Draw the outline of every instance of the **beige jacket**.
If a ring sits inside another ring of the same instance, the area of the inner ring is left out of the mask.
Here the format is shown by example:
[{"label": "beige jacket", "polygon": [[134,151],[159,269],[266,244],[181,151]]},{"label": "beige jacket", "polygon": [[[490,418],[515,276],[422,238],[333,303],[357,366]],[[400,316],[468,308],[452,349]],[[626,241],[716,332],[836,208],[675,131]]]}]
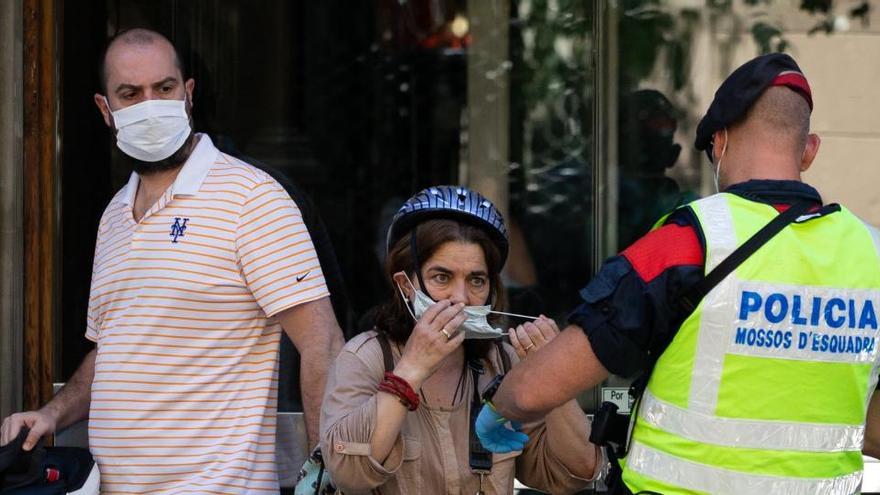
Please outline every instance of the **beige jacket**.
[{"label": "beige jacket", "polygon": [[[370,440],[375,422],[377,389],[385,371],[381,349],[374,332],[365,332],[346,344],[330,370],[321,415],[321,446],[324,460],[335,484],[345,494],[367,493],[382,494],[475,494],[479,487],[479,476],[470,472],[468,451],[470,406],[473,392],[471,374],[467,372],[465,398],[453,407],[431,408],[423,404],[415,411],[408,414],[396,443],[384,464],[370,456]],[[575,477],[553,455],[561,449],[584,448],[588,439],[576,438],[553,445],[548,444],[545,426],[543,421],[524,425],[524,431],[531,437],[524,451],[505,454],[493,454],[494,465],[491,474],[484,478],[483,489],[487,495],[513,494],[514,476],[526,485],[554,494],[575,492],[589,485],[589,480]],[[491,366],[479,379],[479,390],[483,390],[502,367],[497,350],[492,349]],[[506,346],[512,365],[518,360],[511,347]],[[392,343],[395,363],[400,357],[400,350]]]}]

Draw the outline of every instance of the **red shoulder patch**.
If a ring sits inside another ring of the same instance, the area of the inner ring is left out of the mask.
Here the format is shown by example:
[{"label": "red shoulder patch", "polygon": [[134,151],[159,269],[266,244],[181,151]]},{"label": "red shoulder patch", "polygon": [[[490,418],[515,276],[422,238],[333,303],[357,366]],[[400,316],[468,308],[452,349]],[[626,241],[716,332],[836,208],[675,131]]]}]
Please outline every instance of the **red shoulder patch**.
[{"label": "red shoulder patch", "polygon": [[668,224],[658,229],[651,231],[622,252],[621,255],[627,259],[645,283],[650,282],[667,269],[675,266],[690,265],[702,265],[704,261],[704,254],[696,233],[692,226],[683,226],[675,224]]}]

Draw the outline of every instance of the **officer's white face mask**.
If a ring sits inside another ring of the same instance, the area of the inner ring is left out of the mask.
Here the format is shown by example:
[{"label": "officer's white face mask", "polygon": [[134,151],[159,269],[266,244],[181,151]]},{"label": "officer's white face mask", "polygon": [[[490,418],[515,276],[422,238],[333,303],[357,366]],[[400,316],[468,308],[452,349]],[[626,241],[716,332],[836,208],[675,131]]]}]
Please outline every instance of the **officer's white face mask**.
[{"label": "officer's white face mask", "polygon": [[728,133],[726,127],[724,130],[725,135],[725,139],[724,144],[722,148],[721,154],[718,159],[716,165],[714,177],[714,181],[715,189],[716,193],[720,192],[719,182],[720,180],[720,171],[722,160],[726,151],[727,145],[729,138]]},{"label": "officer's white face mask", "polygon": [[[492,339],[502,337],[505,333],[503,330],[493,327],[488,323],[487,316],[493,312],[490,305],[483,306],[466,306],[463,310],[466,315],[466,320],[461,326],[465,334],[465,339]],[[412,290],[414,295],[413,301],[409,301],[402,288],[398,284],[398,288],[408,310],[415,321],[418,321],[428,308],[437,302],[419,289],[416,289],[406,274],[403,273]]]},{"label": "officer's white face mask", "polygon": [[186,96],[183,100],[148,100],[111,112],[116,130],[117,146],[126,154],[138,160],[146,162],[156,162],[169,157],[184,145],[191,132],[190,120],[186,110]]}]

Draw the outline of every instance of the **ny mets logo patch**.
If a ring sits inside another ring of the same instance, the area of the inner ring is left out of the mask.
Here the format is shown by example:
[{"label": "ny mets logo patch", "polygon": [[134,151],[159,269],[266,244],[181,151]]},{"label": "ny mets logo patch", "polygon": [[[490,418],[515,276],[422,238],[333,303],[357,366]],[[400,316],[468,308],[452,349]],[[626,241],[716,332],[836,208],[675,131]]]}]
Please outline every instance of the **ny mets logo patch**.
[{"label": "ny mets logo patch", "polygon": [[175,217],[174,222],[171,227],[170,236],[173,237],[171,243],[177,243],[179,237],[185,237],[185,232],[189,218],[185,218]]}]

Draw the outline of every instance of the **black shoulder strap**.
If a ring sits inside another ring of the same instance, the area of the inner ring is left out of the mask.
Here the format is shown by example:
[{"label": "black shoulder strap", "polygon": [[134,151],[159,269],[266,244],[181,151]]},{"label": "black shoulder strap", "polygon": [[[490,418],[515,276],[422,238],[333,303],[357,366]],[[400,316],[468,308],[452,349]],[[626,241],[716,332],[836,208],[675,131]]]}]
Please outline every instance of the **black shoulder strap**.
[{"label": "black shoulder strap", "polygon": [[472,472],[481,476],[490,473],[493,465],[492,453],[483,447],[476,434],[475,427],[476,419],[483,405],[479,388],[479,376],[485,372],[485,369],[477,359],[467,363],[467,368],[470,368],[473,385],[473,393],[470,411],[469,434],[469,464]]},{"label": "black shoulder strap", "polygon": [[808,202],[799,202],[792,205],[784,212],[778,215],[751,237],[720,263],[708,274],[685,293],[679,300],[679,307],[683,315],[688,315],[694,311],[704,297],[718,284],[761,247],[783,229],[807,211],[812,204]]},{"label": "black shoulder strap", "polygon": [[393,357],[391,349],[387,335],[383,332],[377,330],[377,339],[379,342],[382,351],[385,370],[387,372],[391,372],[394,368]]},{"label": "black shoulder strap", "polygon": [[503,342],[500,338],[494,342],[497,348],[502,364],[502,373],[505,374],[510,370],[511,366],[510,362],[510,358],[503,346]]},{"label": "black shoulder strap", "polygon": [[[476,435],[475,428],[475,423],[478,415],[482,407],[482,400],[478,385],[479,375],[483,374],[485,369],[480,362],[476,360],[468,363],[468,367],[471,371],[473,386],[473,394],[470,413],[469,452],[469,464],[472,472],[481,476],[490,472],[492,468],[492,453],[483,447]],[[510,359],[503,346],[503,342],[499,339],[495,341],[495,345],[498,352],[502,367],[501,374],[506,374],[509,370],[511,366]]]}]

